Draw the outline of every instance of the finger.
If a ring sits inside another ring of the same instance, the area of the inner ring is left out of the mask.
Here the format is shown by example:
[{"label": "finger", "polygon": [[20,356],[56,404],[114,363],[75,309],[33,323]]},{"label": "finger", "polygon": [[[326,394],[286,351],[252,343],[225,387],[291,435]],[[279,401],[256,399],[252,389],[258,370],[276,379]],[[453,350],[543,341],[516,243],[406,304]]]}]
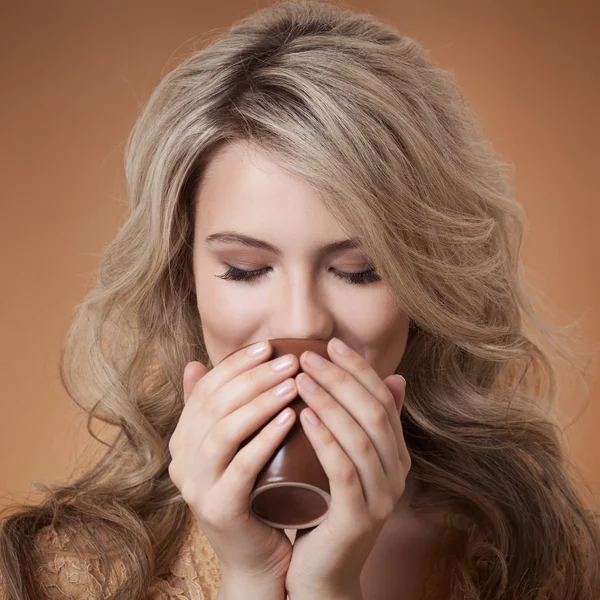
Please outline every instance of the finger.
[{"label": "finger", "polygon": [[406,387],[406,380],[402,375],[394,374],[393,375],[386,377],[383,381],[393,395],[396,409],[397,412],[400,413],[403,405]]},{"label": "finger", "polygon": [[184,369],[183,378],[184,402],[186,404],[196,384],[207,372],[207,367],[198,361],[189,362]]},{"label": "finger", "polygon": [[251,493],[259,473],[270,459],[289,431],[295,421],[296,415],[294,410],[287,407],[266,425],[249,443],[239,450],[223,474],[219,482],[222,497],[229,499],[228,502],[237,499],[243,503],[230,509],[237,509],[240,514],[233,516],[241,516],[248,513],[248,499]]},{"label": "finger", "polygon": [[[321,404],[317,405],[316,412],[323,418],[346,452],[357,465],[366,490],[390,490],[392,495],[399,498],[402,493],[405,476],[405,470],[399,459],[398,443],[391,422],[392,418],[387,410],[350,372],[339,366],[324,359],[320,368],[311,366],[302,354],[302,367],[305,372],[309,373],[333,400],[328,402],[326,397],[317,395],[316,401],[321,400],[324,410],[336,412],[341,410],[350,414],[357,425],[354,430],[337,424],[343,416],[328,417],[321,413]],[[373,462],[368,455],[373,447],[376,451],[378,467],[370,467],[370,473],[378,478],[381,470],[386,483],[383,487],[380,481],[375,489],[363,479],[364,469],[369,467],[356,461],[367,459]],[[389,403],[394,404],[393,395],[381,380],[380,385],[386,388],[387,394],[391,399]],[[353,441],[339,436],[338,431],[343,437],[352,433]],[[354,440],[359,446],[349,446]],[[359,432],[365,432],[362,440]],[[369,504],[376,500],[370,497]],[[398,414],[394,419],[399,420]],[[372,371],[371,367],[367,365],[368,369]]]},{"label": "finger", "polygon": [[204,384],[209,395],[222,387],[228,382],[265,360],[272,353],[272,346],[268,340],[262,342],[258,342],[247,347],[242,348],[221,360],[218,364],[206,374]]},{"label": "finger", "polygon": [[[300,414],[302,427],[318,458],[329,481],[331,496],[331,501],[328,519],[334,528],[351,528],[357,516],[367,514],[366,500],[358,473],[353,463],[324,423],[320,421],[313,410],[309,408],[303,410]],[[308,420],[311,416],[318,421],[315,425]]]},{"label": "finger", "polygon": [[[251,402],[237,409],[220,420],[212,429],[203,442],[202,452],[206,455],[211,457],[210,467],[206,464],[204,468],[212,470],[211,476],[215,479],[223,473],[241,447],[251,443],[251,436],[256,437],[267,422],[279,412],[283,411],[288,403],[297,395],[297,390],[294,380],[290,378],[284,382],[259,395]],[[288,384],[287,390],[283,385]],[[286,389],[282,392],[277,391],[281,389]]]},{"label": "finger", "polygon": [[[376,515],[382,494],[389,494],[391,489],[378,452],[373,444],[372,439],[340,403],[325,390],[319,386],[313,391],[306,387],[306,381],[311,382],[311,378],[306,373],[302,373],[298,376],[300,396],[315,413],[335,439],[345,454],[352,462],[359,476],[362,491],[370,512]],[[384,418],[387,425],[387,438],[391,441],[392,433],[384,413]],[[400,462],[393,447],[396,463]],[[396,465],[396,473],[400,469]]]},{"label": "finger", "polygon": [[284,382],[286,376],[291,376],[298,371],[298,358],[290,353],[255,366],[233,378],[211,394],[209,392],[204,394],[206,399],[202,408],[211,416],[210,420],[215,423],[252,401],[260,395],[275,386]]},{"label": "finger", "polygon": [[[399,457],[405,469],[405,473],[409,472],[411,464],[411,459],[403,433],[400,415],[406,398],[406,379],[402,376],[396,374],[386,378],[384,382],[391,392],[394,397],[396,408],[396,414],[391,423],[394,432],[398,441],[398,449]],[[400,434],[395,433],[399,430]]]},{"label": "finger", "polygon": [[336,338],[332,338],[327,346],[328,354],[332,363],[351,373],[355,378],[383,406],[387,409],[393,409],[394,401],[393,396],[378,374],[370,364],[357,352],[343,343],[342,344],[347,350],[346,354],[339,353],[336,349],[342,341]]},{"label": "finger", "polygon": [[[399,415],[398,398],[381,379],[379,375],[367,361],[357,352],[343,344],[347,349],[347,354],[340,354],[335,350],[340,340],[333,338],[328,345],[328,352],[332,362],[353,375],[385,409],[388,415],[389,421],[395,437],[398,450],[398,454],[406,472],[410,459],[405,442]],[[400,393],[399,389],[400,385],[394,385],[394,389]],[[401,378],[406,383],[403,377],[399,375],[395,380]]]}]

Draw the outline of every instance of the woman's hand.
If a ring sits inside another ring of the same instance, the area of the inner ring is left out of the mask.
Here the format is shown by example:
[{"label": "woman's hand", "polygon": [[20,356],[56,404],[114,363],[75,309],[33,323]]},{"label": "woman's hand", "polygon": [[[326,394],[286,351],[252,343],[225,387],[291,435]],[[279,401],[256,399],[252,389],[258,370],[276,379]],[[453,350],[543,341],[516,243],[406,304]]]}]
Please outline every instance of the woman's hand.
[{"label": "woman's hand", "polygon": [[[349,348],[347,354],[336,353],[335,337],[327,346],[331,362],[321,357],[322,367],[310,365],[305,352],[300,359],[303,372],[297,376],[298,393],[310,408],[301,412],[301,424],[321,463],[330,483],[331,503],[327,519],[314,529],[298,530],[284,586],[290,599],[360,597],[360,574],[382,528],[404,491],[406,478],[411,468],[411,460],[405,443],[400,420],[400,412],[404,399],[406,382],[401,376],[393,375],[383,381],[371,366],[357,353]],[[319,416],[320,423],[316,425],[309,423],[310,409]],[[316,391],[310,391],[305,384],[313,380],[320,386]]]},{"label": "woman's hand", "polygon": [[[292,417],[282,424],[276,419],[297,394],[294,376],[298,369],[298,359],[290,354],[288,364],[279,369],[286,356],[264,362],[271,355],[272,347],[268,342],[263,354],[249,354],[254,347],[241,349],[222,361],[210,371],[199,362],[189,363],[184,371],[183,384],[185,405],[169,444],[172,461],[169,466],[169,475],[189,506],[219,558],[221,567],[223,596],[231,598],[241,590],[244,598],[259,597],[265,600],[284,598],[284,581],[293,548],[284,532],[264,524],[249,512],[248,500],[257,475],[284,439],[294,422],[295,412],[287,408]],[[276,392],[285,381],[290,385],[282,395]],[[259,433],[242,447],[242,443],[260,429]]]}]

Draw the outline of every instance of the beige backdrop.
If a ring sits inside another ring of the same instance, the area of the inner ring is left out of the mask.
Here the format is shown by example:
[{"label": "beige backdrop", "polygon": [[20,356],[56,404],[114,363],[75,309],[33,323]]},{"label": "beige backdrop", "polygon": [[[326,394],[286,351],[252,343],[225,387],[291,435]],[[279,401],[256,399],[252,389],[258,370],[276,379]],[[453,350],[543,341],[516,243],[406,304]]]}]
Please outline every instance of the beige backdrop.
[{"label": "beige backdrop", "polygon": [[[86,433],[84,416],[61,388],[58,373],[59,350],[74,310],[95,275],[101,253],[117,231],[125,215],[126,193],[123,164],[123,145],[141,107],[158,81],[193,49],[193,37],[226,25],[269,2],[253,0],[220,3],[220,11],[208,0],[121,2],[23,1],[0,8],[1,106],[0,117],[2,209],[0,215],[1,322],[0,471],[0,505],[27,498],[33,480],[67,479],[96,457],[102,447]],[[525,261],[553,308],[583,320],[584,331],[594,344],[600,340],[599,280],[600,224],[599,177],[600,24],[597,2],[513,0],[501,2],[413,1],[390,0],[373,2],[355,0],[347,5],[374,13],[423,43],[436,63],[452,70],[500,154],[515,164],[517,197],[525,205],[530,225],[524,247]],[[596,361],[590,367],[590,404],[586,407],[578,391],[563,395],[560,407],[577,421],[567,429],[568,451],[583,483],[600,499],[600,408]]]}]

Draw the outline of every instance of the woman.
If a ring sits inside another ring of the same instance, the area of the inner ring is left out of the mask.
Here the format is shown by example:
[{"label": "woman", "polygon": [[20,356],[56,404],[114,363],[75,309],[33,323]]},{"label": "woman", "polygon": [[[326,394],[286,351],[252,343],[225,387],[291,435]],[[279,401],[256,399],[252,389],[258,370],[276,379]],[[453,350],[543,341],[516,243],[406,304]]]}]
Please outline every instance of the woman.
[{"label": "woman", "polygon": [[[523,212],[513,197],[506,166],[495,157],[450,75],[428,63],[419,45],[373,17],[324,3],[284,2],[250,15],[166,76],[149,100],[128,141],[126,169],[131,201],[129,218],[103,257],[99,280],[79,310],[67,340],[61,371],[66,390],[90,415],[120,427],[120,434],[97,465],[70,485],[50,487],[41,506],[22,506],[3,521],[0,537],[0,598],[71,598],[368,599],[593,599],[600,588],[600,526],[596,515],[584,507],[571,481],[551,408],[556,400],[555,365],[525,326],[530,323],[557,348],[560,333],[541,323],[532,309],[520,268]],[[310,405],[300,420],[330,479],[333,501],[327,521],[297,537],[265,526],[247,512],[247,501],[255,476],[295,421],[276,422],[296,392]],[[327,340],[329,358],[322,369],[300,360],[309,378],[296,376],[298,358],[282,370],[272,370],[271,348],[252,356],[241,347],[279,337]],[[239,451],[240,441],[265,424],[260,436]],[[346,355],[333,350],[338,339],[348,347]],[[313,393],[304,384],[312,380],[319,386]],[[272,394],[287,381],[288,392]]]}]

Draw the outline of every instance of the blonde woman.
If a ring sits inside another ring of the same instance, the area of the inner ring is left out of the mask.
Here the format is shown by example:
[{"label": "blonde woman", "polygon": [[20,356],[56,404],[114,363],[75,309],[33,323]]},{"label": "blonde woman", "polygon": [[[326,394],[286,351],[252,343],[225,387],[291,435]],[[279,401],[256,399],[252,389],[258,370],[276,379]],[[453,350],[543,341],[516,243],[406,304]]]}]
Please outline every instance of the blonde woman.
[{"label": "blonde woman", "polygon": [[[492,153],[451,76],[430,64],[419,45],[371,16],[326,3],[283,2],[249,16],[182,63],[161,81],[136,123],[127,147],[126,171],[130,196],[129,217],[103,257],[98,281],[80,307],[66,342],[61,372],[68,393],[95,418],[119,426],[120,435],[93,469],[69,485],[49,487],[43,504],[13,508],[0,529],[0,595],[1,599],[80,598],[222,600],[413,600],[421,599],[584,600],[598,599],[600,532],[597,515],[583,506],[568,472],[553,411],[556,398],[555,365],[525,326],[557,345],[560,333],[541,323],[532,309],[519,259],[524,214],[512,195],[508,168]],[[308,402],[300,420],[330,480],[333,498],[328,518],[315,528],[294,534],[268,527],[248,513],[248,497],[256,475],[296,420],[279,421],[297,392]],[[282,366],[270,359],[269,338],[294,337],[327,341],[329,359],[318,366],[301,357],[305,377],[296,376],[298,358]],[[241,441],[261,427],[261,434],[240,450]],[[257,354],[237,350],[252,343]]]}]

